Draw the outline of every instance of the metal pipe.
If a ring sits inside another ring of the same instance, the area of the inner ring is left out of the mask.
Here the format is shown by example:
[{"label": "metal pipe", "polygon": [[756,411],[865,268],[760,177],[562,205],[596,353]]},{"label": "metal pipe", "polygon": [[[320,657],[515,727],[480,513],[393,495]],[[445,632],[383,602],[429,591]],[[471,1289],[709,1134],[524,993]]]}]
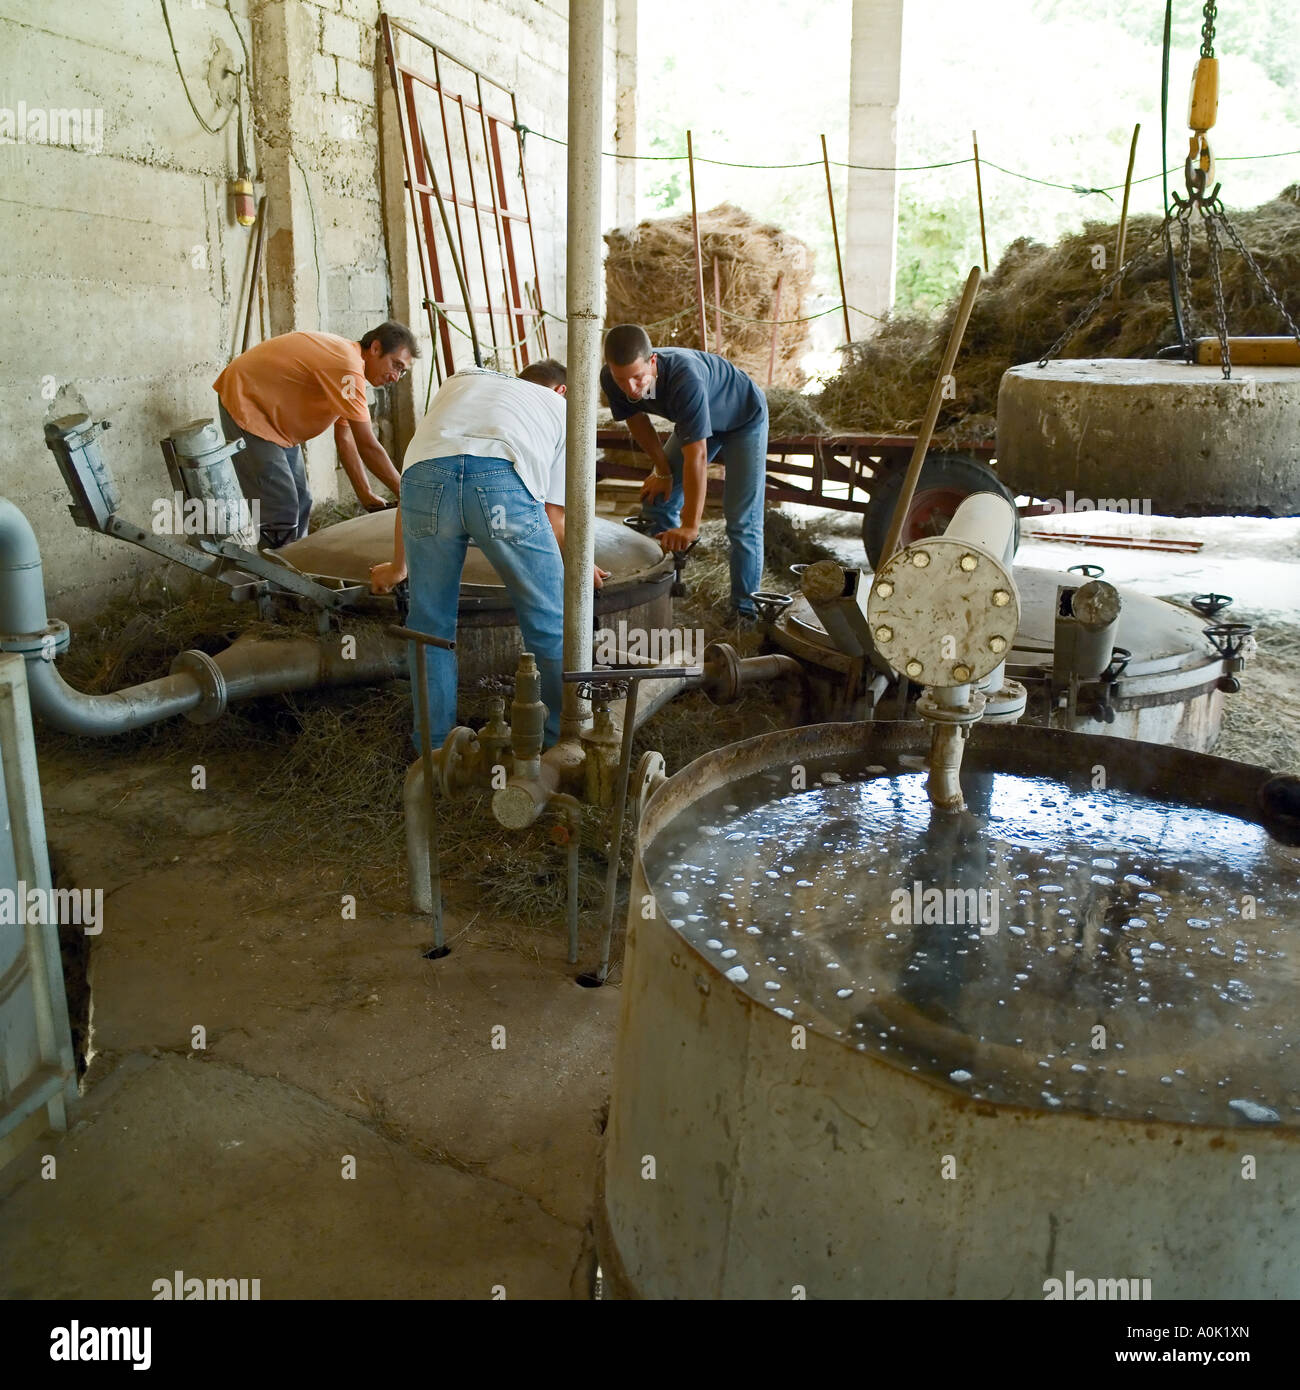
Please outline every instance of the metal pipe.
[{"label": "metal pipe", "polygon": [[221,716],[230,701],[318,687],[364,683],[399,675],[405,666],[401,646],[368,631],[349,635],[346,649],[342,636],[264,641],[245,636],[214,657],[199,651],[181,652],[168,676],[107,694],[91,695],[71,688],[54,665],[53,655],[66,644],[66,628],[51,623],[46,613],[41,556],[35,535],[24,513],[8,499],[0,498],[0,643],[25,655],[32,709],[43,721],[65,732],[90,737],[111,736],[179,715],[207,723]]},{"label": "metal pipe", "polygon": [[[569,5],[568,86],[567,309],[567,389],[566,512],[563,661],[565,670],[586,670],[592,663],[596,424],[601,358],[601,271],[603,246],[601,216],[601,145],[605,2]],[[561,734],[576,738],[589,715],[588,703],[574,686],[564,691]]]},{"label": "metal pipe", "polygon": [[966,807],[960,784],[960,771],[968,726],[935,722],[931,727],[931,746],[927,784],[927,793],[934,807],[946,811],[962,811]]},{"label": "metal pipe", "polygon": [[998,493],[984,492],[970,495],[960,503],[944,533],[945,538],[980,547],[1009,567],[1014,556],[1016,511],[1013,504]]},{"label": "metal pipe", "polygon": [[38,543],[28,520],[19,508],[7,498],[0,498],[0,637],[42,633],[47,625],[41,556]]},{"label": "metal pipe", "polygon": [[567,861],[567,917],[568,945],[567,964],[577,963],[578,955],[579,874],[579,856],[583,820],[581,803],[574,797],[566,793],[556,793],[552,799],[552,805],[560,808],[568,824],[569,834]]},{"label": "metal pipe", "polygon": [[[431,775],[427,776],[424,759],[415,760],[408,769],[403,788],[404,819],[412,911],[419,914],[433,915],[436,898],[434,891],[430,848],[432,841],[432,794],[439,788],[442,753],[441,748],[430,755]],[[430,791],[426,796],[426,781]]]}]

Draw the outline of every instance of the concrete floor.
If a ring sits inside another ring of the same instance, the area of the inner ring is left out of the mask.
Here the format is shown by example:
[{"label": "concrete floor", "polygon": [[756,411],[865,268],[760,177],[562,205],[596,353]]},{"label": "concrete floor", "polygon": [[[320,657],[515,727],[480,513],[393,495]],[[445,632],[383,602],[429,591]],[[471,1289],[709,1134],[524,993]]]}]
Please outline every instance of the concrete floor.
[{"label": "concrete floor", "polygon": [[[51,853],[63,882],[105,889],[104,930],[91,944],[91,1062],[75,1123],[66,1137],[38,1144],[0,1176],[0,1297],[151,1298],[153,1281],[181,1272],[203,1278],[259,1278],[261,1298],[493,1298],[589,1298],[596,1266],[589,1227],[619,999],[616,987],[588,990],[575,984],[559,935],[534,938],[538,957],[476,943],[473,926],[446,959],[426,962],[430,922],[406,914],[401,897],[357,903],[357,920],[343,920],[339,885],[249,849],[232,834],[253,779],[235,763],[209,765],[209,791],[191,790],[189,758],[159,758],[146,751],[101,762],[42,752],[41,769]],[[54,1182],[39,1176],[43,1152],[58,1160]],[[468,922],[452,908],[446,921],[449,940]],[[345,1155],[356,1158],[356,1178],[343,1177]],[[205,1049],[192,1047],[196,1026],[206,1030]],[[492,1047],[496,1026],[505,1026],[504,1048]]]},{"label": "concrete floor", "polygon": [[[191,789],[191,756],[144,746],[80,756],[38,740],[49,840],[61,883],[105,890],[105,929],[91,944],[91,1062],[70,1134],[37,1144],[0,1176],[0,1297],[149,1297],[162,1277],[259,1278],[261,1298],[550,1298],[590,1298],[596,1262],[589,1226],[619,1008],[618,986],[582,990],[565,961],[561,930],[516,941],[452,899],[446,925],[454,952],[440,963],[423,960],[431,925],[407,913],[402,889],[358,899],[356,921],[341,914],[347,876],[285,861],[270,843],[257,854],[235,833],[260,775],[245,755],[208,758],[208,790]],[[1176,523],[1208,543],[1199,557],[1037,545],[1033,563],[1103,562],[1113,578],[1158,592],[1224,590],[1294,633],[1300,599],[1296,522]],[[1232,756],[1250,757],[1261,730],[1296,709],[1293,663],[1260,655],[1224,724]],[[57,1157],[55,1181],[40,1177],[42,1154]],[[1295,763],[1290,742],[1273,757],[1277,769]],[[846,560],[857,563],[861,542],[845,536]],[[491,1046],[496,1026],[505,1026],[505,1049]],[[590,965],[595,943],[584,939],[581,960]],[[192,1046],[196,1026],[206,1030],[205,1049]],[[343,1176],[345,1156],[355,1157],[355,1178]]]}]

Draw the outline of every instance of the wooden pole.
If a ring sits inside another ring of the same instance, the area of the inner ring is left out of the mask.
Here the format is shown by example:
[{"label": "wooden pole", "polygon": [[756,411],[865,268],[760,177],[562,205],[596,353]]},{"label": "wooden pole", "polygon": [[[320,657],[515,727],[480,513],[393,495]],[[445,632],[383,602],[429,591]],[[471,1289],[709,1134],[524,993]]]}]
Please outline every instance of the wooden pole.
[{"label": "wooden pole", "polygon": [[692,132],[686,131],[693,240],[694,246],[698,311],[698,322],[701,348],[705,351],[709,350],[706,309],[703,274],[693,155]]},{"label": "wooden pole", "polygon": [[831,223],[836,259],[839,284],[841,294],[846,344],[852,340],[852,332],[850,324],[840,242],[838,234],[836,213],[827,148],[826,137],[822,133],[821,142]]},{"label": "wooden pole", "polygon": [[259,202],[257,212],[257,229],[242,342],[241,352],[249,350],[254,304],[260,282],[260,273],[265,237],[267,197],[264,193]]},{"label": "wooden pole", "polygon": [[[1116,273],[1124,265],[1127,223],[1132,178],[1141,123],[1137,123],[1134,127],[1126,175],[1122,207],[1117,236],[1116,261]],[[1121,298],[1122,283],[1117,281],[1114,292],[1116,300]]]},{"label": "wooden pole", "polygon": [[779,338],[781,310],[781,299],[783,284],[783,272],[779,272],[775,286],[774,295],[773,328],[770,349],[767,383],[769,387],[774,383],[776,360]]},{"label": "wooden pole", "polygon": [[913,450],[881,556],[879,569],[891,558],[899,546],[901,534],[910,509],[944,396],[945,383],[949,378],[972,310],[982,276],[981,267],[975,266],[970,271],[937,377],[933,386],[924,419]]},{"label": "wooden pole", "polygon": [[989,266],[989,260],[986,231],[984,207],[982,195],[982,184],[979,159],[977,135],[973,129],[972,136],[980,229],[983,257],[983,269],[987,273]]},{"label": "wooden pole", "polygon": [[715,256],[712,263],[715,310],[715,351],[722,355],[723,352],[723,335],[722,306],[719,263]]}]

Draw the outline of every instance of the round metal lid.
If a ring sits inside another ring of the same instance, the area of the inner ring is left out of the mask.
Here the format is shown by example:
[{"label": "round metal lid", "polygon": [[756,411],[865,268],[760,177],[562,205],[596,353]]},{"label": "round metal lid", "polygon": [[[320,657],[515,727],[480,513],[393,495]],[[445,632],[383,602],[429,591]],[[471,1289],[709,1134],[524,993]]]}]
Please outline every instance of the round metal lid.
[{"label": "round metal lid", "polygon": [[[393,511],[371,513],[326,527],[303,539],[284,546],[277,553],[302,572],[357,583],[369,583],[370,566],[393,559],[394,517]],[[673,565],[656,542],[614,521],[598,516],[595,520],[595,563],[612,574],[605,588],[643,581]],[[468,545],[461,586],[505,590],[502,581],[477,545]]]}]

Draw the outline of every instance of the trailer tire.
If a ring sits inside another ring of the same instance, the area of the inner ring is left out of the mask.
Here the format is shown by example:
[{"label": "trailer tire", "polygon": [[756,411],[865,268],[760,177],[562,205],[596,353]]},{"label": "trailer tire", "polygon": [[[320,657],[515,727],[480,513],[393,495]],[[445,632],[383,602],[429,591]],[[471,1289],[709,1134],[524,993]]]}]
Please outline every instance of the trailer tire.
[{"label": "trailer tire", "polygon": [[[989,466],[968,455],[953,453],[937,453],[926,456],[913,500],[901,536],[900,545],[943,532],[960,502],[970,495],[982,492],[993,492],[1006,498],[1015,507],[1015,497]],[[873,570],[878,566],[906,471],[904,467],[893,467],[875,480],[869,506],[863,517],[862,536],[868,559]],[[1020,538],[1020,520],[1017,512],[1014,530],[1014,547],[1018,549]]]}]

